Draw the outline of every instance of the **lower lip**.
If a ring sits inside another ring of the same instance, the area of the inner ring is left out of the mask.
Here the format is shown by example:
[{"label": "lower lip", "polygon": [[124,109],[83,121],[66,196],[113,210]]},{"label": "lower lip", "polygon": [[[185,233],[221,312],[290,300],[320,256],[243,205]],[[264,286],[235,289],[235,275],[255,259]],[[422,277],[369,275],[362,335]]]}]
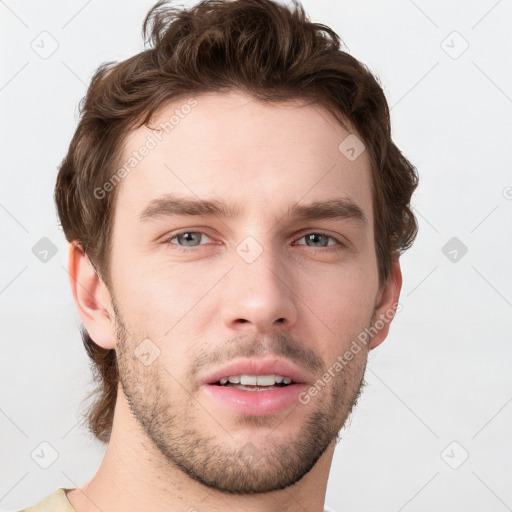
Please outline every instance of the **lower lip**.
[{"label": "lower lip", "polygon": [[291,384],[287,386],[265,391],[246,391],[237,389],[232,387],[216,385],[203,385],[204,391],[222,404],[239,413],[247,415],[258,416],[265,416],[280,413],[298,402],[299,395],[307,388],[307,384]]}]

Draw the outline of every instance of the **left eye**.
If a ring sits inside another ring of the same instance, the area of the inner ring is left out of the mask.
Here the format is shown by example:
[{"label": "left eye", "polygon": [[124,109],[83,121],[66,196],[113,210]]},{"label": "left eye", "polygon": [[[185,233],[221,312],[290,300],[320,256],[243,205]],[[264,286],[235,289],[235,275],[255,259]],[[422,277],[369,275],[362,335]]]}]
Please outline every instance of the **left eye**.
[{"label": "left eye", "polygon": [[[307,234],[298,240],[306,239],[306,245],[312,247],[325,247],[335,245],[342,245],[340,241],[333,237],[324,233],[311,232]],[[309,242],[316,244],[318,243],[320,245],[310,245]],[[334,241],[334,243],[328,244],[329,240]],[[298,245],[304,245],[303,243]]]},{"label": "left eye", "polygon": [[[176,234],[166,240],[166,242],[172,245],[177,245],[183,247],[193,247],[205,244],[200,244],[200,241],[205,237],[211,241],[211,239],[203,232],[184,232]],[[306,245],[310,247],[325,247],[338,245],[339,246],[344,245],[337,239],[324,233],[318,232],[310,232],[297,240],[305,240],[306,244],[297,244],[300,245]],[[173,239],[178,242],[174,244]]]}]

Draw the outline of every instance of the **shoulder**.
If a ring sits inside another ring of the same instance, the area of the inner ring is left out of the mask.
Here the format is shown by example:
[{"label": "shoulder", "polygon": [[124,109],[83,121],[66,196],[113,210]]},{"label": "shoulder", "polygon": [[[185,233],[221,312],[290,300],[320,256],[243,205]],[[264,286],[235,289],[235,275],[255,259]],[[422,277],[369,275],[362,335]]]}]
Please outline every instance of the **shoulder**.
[{"label": "shoulder", "polygon": [[19,512],[76,512],[69,501],[66,495],[66,488],[59,488],[36,504],[28,508],[23,509]]}]

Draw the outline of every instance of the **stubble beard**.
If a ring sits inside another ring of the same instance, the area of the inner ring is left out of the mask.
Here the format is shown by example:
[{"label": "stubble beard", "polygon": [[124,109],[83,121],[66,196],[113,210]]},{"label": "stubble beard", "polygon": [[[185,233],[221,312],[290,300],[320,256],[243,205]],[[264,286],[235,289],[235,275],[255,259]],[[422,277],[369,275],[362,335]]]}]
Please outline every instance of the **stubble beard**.
[{"label": "stubble beard", "polygon": [[[123,322],[117,310],[117,356],[120,381],[124,395],[134,417],[142,428],[147,438],[163,457],[170,475],[177,468],[194,480],[214,490],[229,494],[246,495],[271,492],[284,489],[300,481],[314,466],[331,444],[335,445],[341,439],[340,432],[358,400],[365,385],[364,376],[367,360],[366,351],[361,350],[361,357],[352,359],[332,380],[332,385],[321,390],[310,403],[316,404],[294,436],[279,434],[279,425],[288,422],[288,417],[301,418],[294,410],[281,417],[240,416],[234,427],[217,421],[216,435],[205,429],[194,414],[209,415],[198,401],[198,397],[189,395],[176,381],[168,370],[157,364],[145,367],[132,355],[137,341],[129,338]],[[265,428],[269,431],[265,443],[251,442],[250,435],[246,435],[248,427]],[[244,436],[229,436],[229,429],[235,432],[238,427],[244,428]],[[167,384],[174,384],[172,393]],[[294,408],[300,408],[305,406],[299,403]],[[175,399],[173,394],[182,396]]]}]

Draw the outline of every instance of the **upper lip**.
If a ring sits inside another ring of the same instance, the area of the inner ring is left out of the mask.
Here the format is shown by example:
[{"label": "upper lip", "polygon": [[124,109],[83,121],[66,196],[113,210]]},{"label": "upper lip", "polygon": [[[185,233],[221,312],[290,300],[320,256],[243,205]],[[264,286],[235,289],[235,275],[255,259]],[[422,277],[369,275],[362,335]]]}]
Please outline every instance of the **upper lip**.
[{"label": "upper lip", "polygon": [[276,357],[268,358],[263,359],[259,358],[245,358],[232,361],[210,373],[202,379],[201,384],[212,384],[220,381],[221,378],[226,378],[230,376],[247,375],[278,375],[291,378],[294,383],[306,383],[307,378],[303,372],[292,363],[286,360]]}]

